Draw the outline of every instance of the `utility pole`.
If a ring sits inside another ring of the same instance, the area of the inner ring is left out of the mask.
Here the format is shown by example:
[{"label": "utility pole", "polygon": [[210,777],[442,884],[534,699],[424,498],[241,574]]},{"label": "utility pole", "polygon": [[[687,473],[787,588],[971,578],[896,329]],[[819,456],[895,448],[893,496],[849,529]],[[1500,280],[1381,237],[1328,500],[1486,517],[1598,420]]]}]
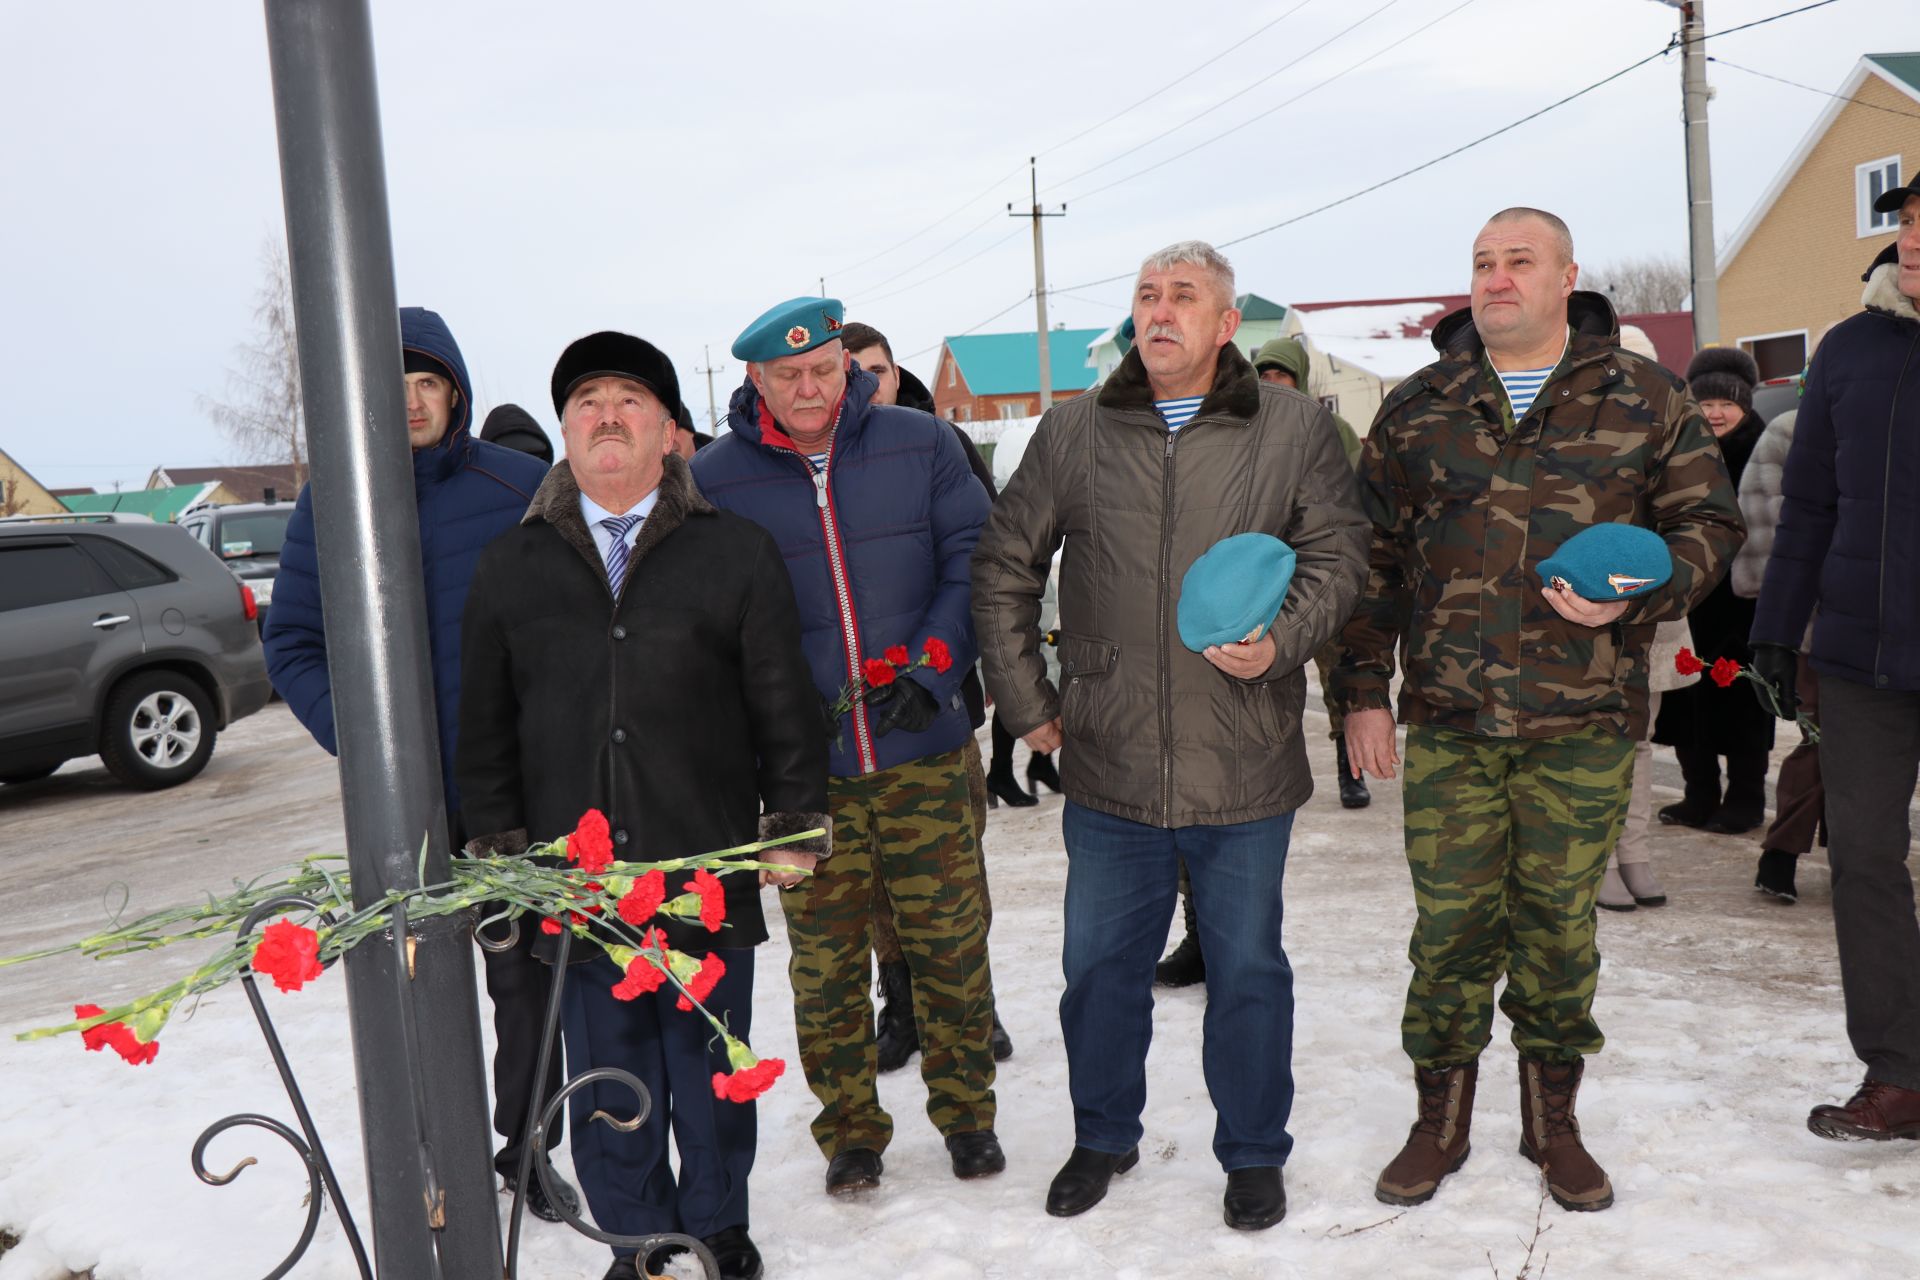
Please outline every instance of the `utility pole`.
[{"label": "utility pole", "polygon": [[1717,294],[1717,267],[1713,228],[1708,109],[1711,93],[1706,76],[1704,0],[1660,0],[1679,10],[1681,22],[1679,37],[1682,52],[1683,110],[1687,179],[1693,331],[1696,349],[1717,345],[1720,339]]},{"label": "utility pole", "polygon": [[[407,433],[392,253],[368,0],[265,0],[265,16],[320,567],[352,892],[358,909],[378,904],[390,890],[446,881],[450,864],[432,690],[417,516]],[[403,950],[377,944],[354,948],[345,960],[352,1048],[372,1215],[375,1266],[383,1280],[467,1280],[503,1274],[469,914],[425,918],[408,929]]]},{"label": "utility pole", "polygon": [[824,299],[827,295],[824,283],[824,276],[818,277],[819,291],[819,295]]},{"label": "utility pole", "polygon": [[710,434],[718,436],[717,412],[713,380],[714,374],[722,370],[726,366],[712,366],[709,346],[703,345],[703,353],[707,362],[707,366],[695,371],[706,375],[709,403]]},{"label": "utility pole", "polygon": [[1010,202],[1008,206],[1010,217],[1031,217],[1034,249],[1035,294],[1037,321],[1037,351],[1040,409],[1043,414],[1053,406],[1051,380],[1050,351],[1045,278],[1042,218],[1065,216],[1065,204],[1055,212],[1044,212],[1037,196],[1037,166],[1035,157],[1030,157],[1031,208],[1029,212],[1015,213]]}]

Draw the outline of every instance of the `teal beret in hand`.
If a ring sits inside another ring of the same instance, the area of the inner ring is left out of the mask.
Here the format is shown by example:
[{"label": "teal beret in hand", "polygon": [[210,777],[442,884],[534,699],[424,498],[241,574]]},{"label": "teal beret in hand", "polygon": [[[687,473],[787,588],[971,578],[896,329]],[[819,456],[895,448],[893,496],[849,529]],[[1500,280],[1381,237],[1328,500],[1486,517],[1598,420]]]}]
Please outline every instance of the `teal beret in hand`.
[{"label": "teal beret in hand", "polygon": [[1588,527],[1567,540],[1555,553],[1540,563],[1539,572],[1546,585],[1565,587],[1586,600],[1604,603],[1646,595],[1667,583],[1672,576],[1672,560],[1664,539],[1652,531],[1630,524],[1601,524]]},{"label": "teal beret in hand", "polygon": [[1279,539],[1265,533],[1243,533],[1218,541],[1193,563],[1184,575],[1177,611],[1177,625],[1182,644],[1194,651],[1258,639],[1278,616],[1295,569],[1296,553]]},{"label": "teal beret in hand", "polygon": [[741,361],[763,362],[808,351],[839,337],[843,328],[844,310],[839,299],[802,296],[777,304],[748,325],[734,341],[731,350],[733,356]]}]

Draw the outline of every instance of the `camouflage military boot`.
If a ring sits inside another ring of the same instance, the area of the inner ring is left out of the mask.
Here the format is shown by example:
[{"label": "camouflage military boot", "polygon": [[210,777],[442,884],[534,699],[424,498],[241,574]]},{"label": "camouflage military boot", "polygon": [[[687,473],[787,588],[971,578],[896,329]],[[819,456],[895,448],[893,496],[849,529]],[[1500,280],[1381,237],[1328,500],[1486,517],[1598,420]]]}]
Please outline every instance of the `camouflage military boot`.
[{"label": "camouflage military boot", "polygon": [[1598,1211],[1611,1207],[1614,1198],[1608,1175],[1583,1147],[1574,1106],[1584,1067],[1583,1061],[1550,1062],[1522,1057],[1519,1063],[1523,1133],[1519,1153],[1541,1167],[1546,1177],[1550,1195],[1559,1206],[1570,1211]]},{"label": "camouflage military boot", "polygon": [[1415,1069],[1419,1113],[1403,1148],[1383,1171],[1376,1184],[1376,1198],[1385,1203],[1410,1206],[1424,1203],[1433,1197],[1442,1179],[1463,1166],[1470,1152],[1469,1135],[1477,1078],[1477,1062],[1452,1067]]}]

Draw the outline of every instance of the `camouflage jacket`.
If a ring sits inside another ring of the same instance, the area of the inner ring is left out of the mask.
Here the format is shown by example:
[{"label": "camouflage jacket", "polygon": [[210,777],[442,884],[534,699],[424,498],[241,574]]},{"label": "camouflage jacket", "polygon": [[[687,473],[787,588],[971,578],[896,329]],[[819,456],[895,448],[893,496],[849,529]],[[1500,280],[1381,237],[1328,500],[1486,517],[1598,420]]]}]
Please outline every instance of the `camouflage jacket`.
[{"label": "camouflage jacket", "polygon": [[[1518,423],[1466,310],[1438,325],[1432,338],[1442,357],[1401,383],[1383,403],[1364,447],[1360,475],[1363,504],[1373,524],[1368,585],[1341,637],[1342,657],[1333,677],[1335,696],[1349,710],[1387,707],[1395,642],[1403,642],[1399,719],[1494,737],[1556,737],[1599,722],[1637,739],[1647,722],[1648,648],[1658,621],[1683,617],[1718,581],[1745,537],[1732,485],[1717,445],[1682,381],[1658,365],[1622,349],[1611,305],[1600,295],[1576,291],[1570,300],[1571,338],[1565,355]],[[1589,628],[1563,619],[1544,598],[1537,566],[1575,532],[1599,522],[1634,523],[1661,533],[1673,558],[1673,578],[1607,627]]]}]

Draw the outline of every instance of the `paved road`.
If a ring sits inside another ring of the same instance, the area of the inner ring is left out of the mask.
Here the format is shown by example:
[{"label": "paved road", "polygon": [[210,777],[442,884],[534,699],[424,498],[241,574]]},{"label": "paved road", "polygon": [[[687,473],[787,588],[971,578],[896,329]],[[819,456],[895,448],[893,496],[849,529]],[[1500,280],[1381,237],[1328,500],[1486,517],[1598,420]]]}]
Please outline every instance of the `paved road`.
[{"label": "paved road", "polygon": [[[196,780],[169,790],[142,793],[121,786],[94,757],[71,762],[44,782],[0,787],[0,831],[6,832],[0,875],[0,955],[30,951],[88,933],[106,921],[125,890],[130,914],[178,903],[314,852],[345,850],[334,759],[314,744],[283,704],[277,701],[221,734],[208,767]],[[159,984],[134,972],[135,960],[97,961],[64,958],[0,971],[0,1027],[57,1020],[81,991],[100,1004]]]}]

